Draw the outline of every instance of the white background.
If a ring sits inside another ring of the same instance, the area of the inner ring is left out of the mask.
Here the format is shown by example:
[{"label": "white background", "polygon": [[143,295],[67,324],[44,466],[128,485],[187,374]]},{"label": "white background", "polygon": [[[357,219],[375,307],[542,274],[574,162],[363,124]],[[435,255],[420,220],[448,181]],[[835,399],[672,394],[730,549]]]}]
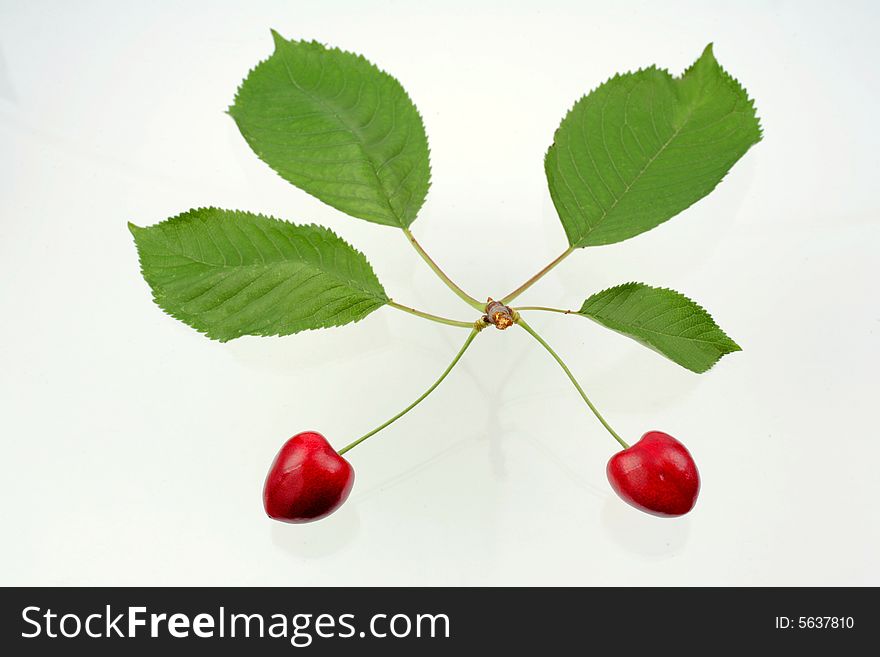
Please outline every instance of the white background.
[{"label": "white background", "polygon": [[[878,49],[876,4],[865,2],[620,3],[328,2],[14,2],[0,1],[0,430],[2,434],[0,584],[42,584],[557,584],[880,584],[880,443],[876,428],[878,345]],[[615,498],[603,471],[615,447],[550,358],[521,330],[485,331],[444,385],[413,413],[349,454],[357,473],[355,491],[340,512],[316,525],[290,526],[271,522],[261,511],[262,479],[279,445],[298,430],[317,429],[339,448],[401,409],[434,380],[466,335],[386,308],[357,325],[281,338],[211,342],[157,309],[140,274],[126,220],[146,226],[194,206],[213,204],[328,225],[367,254],[390,295],[402,302],[469,320],[474,314],[438,282],[396,230],[349,218],[285,183],[253,155],[224,111],[246,71],[271,52],[270,26],[289,37],[314,39],[362,53],[400,79],[423,113],[431,145],[433,186],[413,232],[451,275],[476,296],[502,296],[563,250],[566,241],[546,188],[541,159],[562,116],[576,99],[614,73],[655,63],[678,74],[713,40],[717,58],[753,95],[766,133],[712,195],[658,229],[621,244],[578,252],[522,298],[523,302],[571,307],[601,288],[633,279],[673,287],[702,302],[744,349],[698,377],[625,338],[579,318],[534,314],[532,323],[560,351],[608,419],[632,442],[648,429],[665,429],[690,446],[704,478],[698,507],[682,520],[664,520],[640,514]]]}]

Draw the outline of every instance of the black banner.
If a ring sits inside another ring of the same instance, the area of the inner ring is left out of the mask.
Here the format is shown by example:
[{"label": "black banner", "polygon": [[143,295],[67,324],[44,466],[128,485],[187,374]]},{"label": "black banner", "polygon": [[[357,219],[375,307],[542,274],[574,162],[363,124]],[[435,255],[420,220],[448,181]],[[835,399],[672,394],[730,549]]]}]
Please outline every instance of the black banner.
[{"label": "black banner", "polygon": [[711,652],[715,648],[768,651],[811,648],[849,655],[860,646],[875,645],[879,623],[875,589],[803,588],[631,588],[627,589],[469,588],[133,588],[6,588],[2,592],[0,644],[6,654],[58,654],[71,649],[88,651],[88,655],[191,654],[195,650],[221,654],[346,654],[366,648],[387,655],[447,655],[462,649],[482,648],[494,654],[527,654],[572,647],[586,654],[593,648],[618,649],[625,655],[641,648],[683,655]]}]

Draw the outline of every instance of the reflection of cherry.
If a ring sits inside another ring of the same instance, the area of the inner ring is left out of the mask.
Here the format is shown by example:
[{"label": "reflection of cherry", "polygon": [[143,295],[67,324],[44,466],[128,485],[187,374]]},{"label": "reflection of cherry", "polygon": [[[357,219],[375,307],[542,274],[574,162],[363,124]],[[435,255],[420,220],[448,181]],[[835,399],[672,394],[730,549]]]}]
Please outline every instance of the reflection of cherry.
[{"label": "reflection of cherry", "polygon": [[607,463],[607,475],[613,489],[624,501],[641,510],[657,516],[680,516],[693,509],[700,487],[700,479],[694,460],[684,445],[668,434],[657,431],[646,432],[636,444],[615,454]]},{"label": "reflection of cherry", "polygon": [[266,513],[274,519],[290,523],[303,523],[321,519],[334,511],[347,499],[354,481],[354,471],[351,465],[334,450],[323,436],[316,432],[304,432],[294,436],[283,445],[270,468],[264,487],[263,500]]}]

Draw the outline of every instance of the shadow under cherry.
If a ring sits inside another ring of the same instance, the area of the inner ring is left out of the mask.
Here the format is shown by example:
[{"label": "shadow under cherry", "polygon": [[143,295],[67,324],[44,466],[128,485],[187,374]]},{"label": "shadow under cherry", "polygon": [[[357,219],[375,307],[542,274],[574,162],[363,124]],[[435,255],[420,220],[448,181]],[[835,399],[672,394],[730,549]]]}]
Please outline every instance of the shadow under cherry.
[{"label": "shadow under cherry", "polygon": [[663,518],[650,515],[637,510],[609,493],[602,509],[601,520],[603,530],[622,548],[632,554],[649,559],[658,560],[670,558],[681,552],[686,544],[690,533],[691,518],[687,515],[676,518]]},{"label": "shadow under cherry", "polygon": [[360,521],[356,505],[350,501],[330,516],[317,522],[300,524],[292,524],[272,522],[271,537],[274,544],[290,554],[307,559],[317,559],[337,553],[353,542],[360,530]]}]

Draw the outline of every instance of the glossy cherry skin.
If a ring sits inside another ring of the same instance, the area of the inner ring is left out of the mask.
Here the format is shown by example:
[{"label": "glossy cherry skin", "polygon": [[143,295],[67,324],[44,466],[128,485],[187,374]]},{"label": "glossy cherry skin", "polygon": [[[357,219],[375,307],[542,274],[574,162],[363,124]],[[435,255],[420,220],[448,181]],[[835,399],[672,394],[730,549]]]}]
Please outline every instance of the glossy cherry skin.
[{"label": "glossy cherry skin", "polygon": [[630,447],[617,453],[609,460],[606,471],[609,482],[616,493],[625,501],[636,508],[650,514],[667,517],[684,515],[694,507],[700,488],[700,479],[696,465],[691,455],[684,445],[668,434],[658,431],[651,431],[644,434],[640,440]]},{"label": "glossy cherry skin", "polygon": [[288,523],[305,523],[321,519],[335,511],[349,496],[354,480],[354,471],[350,463],[337,453],[319,432],[302,432],[289,439],[282,447],[275,458],[266,478],[263,493],[264,509],[271,518]]}]

